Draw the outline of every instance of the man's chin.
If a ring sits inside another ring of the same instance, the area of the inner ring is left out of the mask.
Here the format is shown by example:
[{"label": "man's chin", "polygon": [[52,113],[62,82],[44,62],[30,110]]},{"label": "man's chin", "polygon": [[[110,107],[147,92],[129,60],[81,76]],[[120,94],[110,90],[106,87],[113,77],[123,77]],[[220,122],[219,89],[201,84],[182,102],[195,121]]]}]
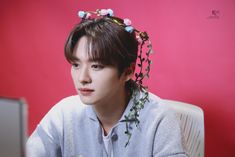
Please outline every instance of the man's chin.
[{"label": "man's chin", "polygon": [[93,105],[95,103],[89,99],[85,98],[84,97],[79,95],[81,102],[86,105]]}]

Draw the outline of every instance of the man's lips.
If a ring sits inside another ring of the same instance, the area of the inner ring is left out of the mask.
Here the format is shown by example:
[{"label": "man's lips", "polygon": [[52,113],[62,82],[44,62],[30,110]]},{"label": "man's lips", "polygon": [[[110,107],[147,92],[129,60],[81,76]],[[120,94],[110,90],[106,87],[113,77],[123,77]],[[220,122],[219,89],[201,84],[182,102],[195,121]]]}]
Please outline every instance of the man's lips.
[{"label": "man's lips", "polygon": [[83,95],[85,96],[89,95],[93,92],[95,91],[93,89],[85,88],[79,88],[79,92]]},{"label": "man's lips", "polygon": [[85,88],[79,88],[79,91],[91,91],[89,92],[95,91],[93,89]]}]

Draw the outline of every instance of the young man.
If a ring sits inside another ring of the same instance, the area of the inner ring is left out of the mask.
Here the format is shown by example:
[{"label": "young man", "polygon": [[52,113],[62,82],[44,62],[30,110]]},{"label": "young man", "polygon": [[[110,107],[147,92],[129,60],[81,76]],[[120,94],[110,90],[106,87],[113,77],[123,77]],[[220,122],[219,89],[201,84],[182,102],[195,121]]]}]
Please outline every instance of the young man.
[{"label": "young man", "polygon": [[[131,20],[114,17],[111,9],[102,9],[95,12],[79,12],[82,21],[72,30],[65,45],[65,55],[69,63],[72,63],[71,73],[78,95],[69,97],[62,100],[51,109],[42,120],[27,142],[27,151],[29,157],[55,157],[59,156],[68,157],[161,157],[183,157],[187,156],[182,145],[182,139],[179,125],[174,114],[162,104],[161,99],[147,91],[142,85],[143,78],[149,74],[150,66],[151,62],[148,57],[151,50],[151,44],[144,58],[142,54],[142,46],[149,40],[147,34],[134,29],[131,25]],[[135,74],[135,65],[139,58],[138,66],[141,68],[139,72]],[[144,62],[148,64],[144,70]],[[134,73],[137,78],[132,80]],[[91,14],[97,16],[93,19]],[[138,55],[138,46],[140,52]]]}]

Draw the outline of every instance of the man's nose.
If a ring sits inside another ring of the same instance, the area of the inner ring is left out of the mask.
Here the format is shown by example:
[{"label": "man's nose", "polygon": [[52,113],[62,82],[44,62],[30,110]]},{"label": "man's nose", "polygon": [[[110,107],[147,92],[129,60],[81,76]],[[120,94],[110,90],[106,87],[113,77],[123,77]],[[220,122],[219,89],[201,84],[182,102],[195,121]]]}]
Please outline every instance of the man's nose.
[{"label": "man's nose", "polygon": [[89,69],[86,67],[82,68],[81,67],[78,79],[81,84],[86,84],[91,82],[91,78],[89,73]]}]

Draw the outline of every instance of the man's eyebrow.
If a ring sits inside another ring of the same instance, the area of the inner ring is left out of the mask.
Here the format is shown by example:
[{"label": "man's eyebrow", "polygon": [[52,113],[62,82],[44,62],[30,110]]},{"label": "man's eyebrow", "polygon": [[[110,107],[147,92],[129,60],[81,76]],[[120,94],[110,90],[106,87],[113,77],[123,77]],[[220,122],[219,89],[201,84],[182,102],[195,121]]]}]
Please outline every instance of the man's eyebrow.
[{"label": "man's eyebrow", "polygon": [[[101,62],[97,59],[94,59],[90,57],[89,56],[88,62]],[[81,62],[81,59],[76,57],[75,58],[74,62]]]},{"label": "man's eyebrow", "polygon": [[73,57],[75,58],[71,61],[72,63],[76,62],[80,62],[80,59],[76,57]]},{"label": "man's eyebrow", "polygon": [[94,62],[95,60],[91,58],[89,58],[88,61],[90,62]]},{"label": "man's eyebrow", "polygon": [[88,61],[91,62],[100,62],[100,60],[98,59],[92,58],[92,56],[89,56]]}]

